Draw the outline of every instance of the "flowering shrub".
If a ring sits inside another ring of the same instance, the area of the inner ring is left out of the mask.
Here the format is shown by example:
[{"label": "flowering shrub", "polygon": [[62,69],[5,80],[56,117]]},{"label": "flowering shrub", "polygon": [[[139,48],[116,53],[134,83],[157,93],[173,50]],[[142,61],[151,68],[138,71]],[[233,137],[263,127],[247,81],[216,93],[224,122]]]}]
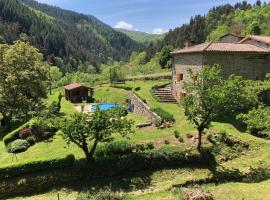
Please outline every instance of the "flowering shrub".
[{"label": "flowering shrub", "polygon": [[19,133],[19,138],[21,139],[25,139],[31,135],[31,129],[29,128],[26,128],[22,129]]}]

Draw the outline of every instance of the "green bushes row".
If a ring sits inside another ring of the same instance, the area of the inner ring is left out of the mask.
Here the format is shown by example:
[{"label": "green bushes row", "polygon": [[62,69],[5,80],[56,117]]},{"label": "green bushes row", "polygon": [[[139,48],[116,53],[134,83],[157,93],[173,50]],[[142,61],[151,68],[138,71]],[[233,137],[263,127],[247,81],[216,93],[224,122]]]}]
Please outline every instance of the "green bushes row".
[{"label": "green bushes row", "polygon": [[129,91],[133,90],[133,87],[122,85],[112,85],[110,86],[114,88],[123,89]]},{"label": "green bushes row", "polygon": [[3,141],[6,146],[11,142],[19,138],[19,133],[22,129],[27,128],[30,126],[31,122],[32,121],[28,121],[28,122],[24,124],[18,128],[6,135],[3,139]]},{"label": "green bushes row", "polygon": [[159,108],[156,108],[150,109],[162,118],[162,120],[169,122],[175,122],[175,120],[174,116],[170,113],[164,110],[163,109],[158,107]]},{"label": "green bushes row", "polygon": [[70,167],[72,167],[74,165],[75,159],[74,155],[67,155],[67,156],[63,158],[59,158],[48,160],[35,161],[23,164],[16,165],[3,168],[0,168],[0,178],[8,178],[17,176],[25,174],[30,173],[41,171],[46,171],[58,169],[64,169]]}]

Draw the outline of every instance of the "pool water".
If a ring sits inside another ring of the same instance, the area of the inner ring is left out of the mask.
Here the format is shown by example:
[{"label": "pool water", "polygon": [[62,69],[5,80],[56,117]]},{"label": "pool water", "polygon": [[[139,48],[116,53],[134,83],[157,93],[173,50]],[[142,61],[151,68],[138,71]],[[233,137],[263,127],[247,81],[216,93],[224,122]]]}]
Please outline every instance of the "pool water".
[{"label": "pool water", "polygon": [[111,110],[112,109],[121,106],[119,104],[111,103],[100,103],[102,104],[92,105],[91,108],[92,110],[96,110],[98,105],[99,109],[100,107],[100,110],[104,111],[107,110]]}]

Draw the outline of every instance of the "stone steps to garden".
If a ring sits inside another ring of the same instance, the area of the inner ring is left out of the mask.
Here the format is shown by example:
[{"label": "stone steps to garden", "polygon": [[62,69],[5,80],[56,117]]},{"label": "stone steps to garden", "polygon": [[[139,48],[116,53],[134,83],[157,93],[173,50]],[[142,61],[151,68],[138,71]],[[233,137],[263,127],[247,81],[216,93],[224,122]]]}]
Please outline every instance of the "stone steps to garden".
[{"label": "stone steps to garden", "polygon": [[177,102],[173,95],[172,94],[171,87],[172,86],[168,85],[163,88],[159,88],[154,91],[154,95],[159,99],[159,102],[170,103],[177,103]]}]

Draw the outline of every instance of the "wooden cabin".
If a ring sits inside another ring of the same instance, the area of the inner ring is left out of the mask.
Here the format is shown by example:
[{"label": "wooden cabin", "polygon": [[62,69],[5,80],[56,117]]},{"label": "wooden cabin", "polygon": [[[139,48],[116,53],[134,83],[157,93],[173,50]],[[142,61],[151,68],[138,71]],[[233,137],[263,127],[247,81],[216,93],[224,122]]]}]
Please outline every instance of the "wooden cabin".
[{"label": "wooden cabin", "polygon": [[87,87],[77,83],[74,83],[64,86],[65,92],[65,96],[66,100],[70,101],[72,103],[79,103],[86,102],[90,103],[93,102],[93,88]]}]

